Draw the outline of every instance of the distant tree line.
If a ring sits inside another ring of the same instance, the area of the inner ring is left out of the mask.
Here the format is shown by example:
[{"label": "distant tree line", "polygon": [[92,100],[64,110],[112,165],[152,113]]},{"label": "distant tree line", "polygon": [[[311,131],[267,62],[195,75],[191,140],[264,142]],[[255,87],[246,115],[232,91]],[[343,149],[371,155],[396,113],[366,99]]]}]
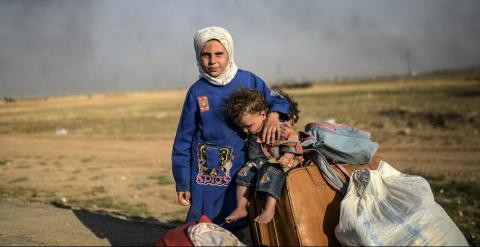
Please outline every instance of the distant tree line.
[{"label": "distant tree line", "polygon": [[9,97],[4,97],[4,102],[7,103],[13,103],[17,101],[13,98]]},{"label": "distant tree line", "polygon": [[340,83],[368,82],[383,81],[415,80],[435,79],[440,78],[458,79],[480,81],[480,67],[449,69],[437,70],[421,73],[413,73],[401,75],[396,74],[392,75],[370,76],[336,77],[332,79],[314,81],[297,79],[295,80],[287,80],[274,83],[270,88],[275,89],[306,88],[313,86],[313,84]]}]

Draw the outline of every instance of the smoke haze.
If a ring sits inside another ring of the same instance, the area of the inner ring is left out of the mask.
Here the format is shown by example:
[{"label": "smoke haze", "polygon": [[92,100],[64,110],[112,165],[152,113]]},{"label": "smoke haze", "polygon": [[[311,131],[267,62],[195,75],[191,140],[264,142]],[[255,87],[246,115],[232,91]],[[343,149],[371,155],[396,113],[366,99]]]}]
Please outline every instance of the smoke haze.
[{"label": "smoke haze", "polygon": [[249,1],[233,0],[174,0],[170,1],[140,0],[133,1],[95,0],[0,0],[0,97],[30,96],[47,96],[137,90],[151,90],[187,87],[198,78],[193,46],[193,36],[198,29],[212,25],[222,26],[231,32],[235,42],[235,59],[240,68],[253,71],[268,82],[297,78],[315,80],[342,77],[404,74],[408,72],[406,53],[410,54],[412,68],[419,73],[433,70],[480,66],[480,0],[409,0],[321,1],[305,0],[297,1],[277,0]]}]

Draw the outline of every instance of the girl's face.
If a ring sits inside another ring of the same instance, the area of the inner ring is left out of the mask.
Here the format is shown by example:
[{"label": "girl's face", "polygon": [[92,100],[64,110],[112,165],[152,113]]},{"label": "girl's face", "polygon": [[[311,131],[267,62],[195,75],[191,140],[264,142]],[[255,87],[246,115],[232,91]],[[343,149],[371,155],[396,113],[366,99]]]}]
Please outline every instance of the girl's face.
[{"label": "girl's face", "polygon": [[239,126],[245,134],[256,134],[260,132],[263,128],[264,121],[266,117],[266,115],[265,111],[261,111],[263,112],[254,113],[250,113],[246,112],[243,113],[239,123]]},{"label": "girl's face", "polygon": [[222,74],[226,68],[229,59],[227,51],[224,47],[219,41],[215,40],[210,40],[206,42],[201,51],[200,58],[201,56],[201,65],[203,70],[209,75],[214,78]]}]

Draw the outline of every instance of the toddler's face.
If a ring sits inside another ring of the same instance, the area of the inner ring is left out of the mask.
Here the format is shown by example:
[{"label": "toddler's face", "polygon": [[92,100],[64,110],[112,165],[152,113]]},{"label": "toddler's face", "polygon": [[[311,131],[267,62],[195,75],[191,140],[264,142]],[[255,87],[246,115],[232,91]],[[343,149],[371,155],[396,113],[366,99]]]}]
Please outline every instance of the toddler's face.
[{"label": "toddler's face", "polygon": [[202,68],[206,73],[214,78],[222,74],[226,68],[229,59],[227,51],[224,47],[219,41],[215,40],[210,40],[206,42],[201,51],[201,64]]},{"label": "toddler's face", "polygon": [[255,113],[251,114],[253,113],[244,112],[241,118],[239,123],[238,123],[243,132],[247,134],[256,134],[260,132],[262,130],[264,121],[266,117],[266,115],[265,110],[261,112]]}]

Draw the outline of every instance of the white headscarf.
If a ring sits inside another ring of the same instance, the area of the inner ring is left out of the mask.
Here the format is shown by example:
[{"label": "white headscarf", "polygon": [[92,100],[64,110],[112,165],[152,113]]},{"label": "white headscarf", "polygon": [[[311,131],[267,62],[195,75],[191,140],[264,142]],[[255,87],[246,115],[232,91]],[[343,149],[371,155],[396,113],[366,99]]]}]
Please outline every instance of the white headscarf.
[{"label": "white headscarf", "polygon": [[[232,37],[228,31],[221,27],[211,26],[199,30],[196,34],[194,40],[194,46],[196,54],[197,64],[199,70],[200,76],[208,80],[212,84],[220,86],[224,86],[228,84],[234,77],[239,68],[235,65],[234,56],[234,48],[233,41]],[[201,65],[201,51],[203,47],[206,42],[213,39],[218,40],[222,44],[226,50],[229,56],[228,63],[223,73],[216,77],[212,77],[206,73],[203,69]]]}]

